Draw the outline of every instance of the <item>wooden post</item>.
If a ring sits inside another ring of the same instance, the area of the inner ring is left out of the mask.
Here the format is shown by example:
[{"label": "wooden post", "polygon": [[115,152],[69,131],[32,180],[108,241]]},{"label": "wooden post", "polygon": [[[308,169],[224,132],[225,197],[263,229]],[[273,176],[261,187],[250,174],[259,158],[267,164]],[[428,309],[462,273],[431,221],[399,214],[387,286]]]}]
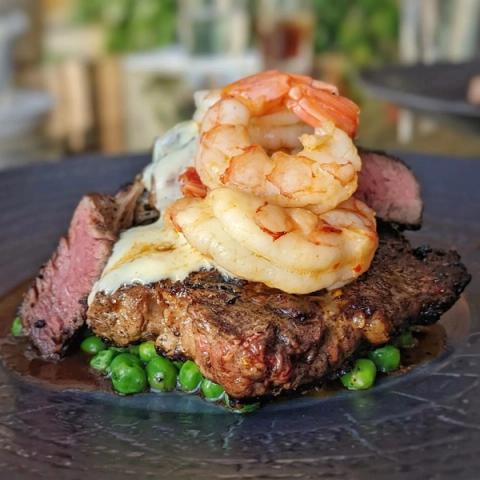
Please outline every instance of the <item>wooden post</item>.
[{"label": "wooden post", "polygon": [[97,64],[95,70],[96,101],[98,120],[100,147],[103,152],[108,153],[117,153],[123,151],[125,146],[124,141],[124,114],[122,92],[122,78],[120,65],[117,59],[113,57],[107,57],[100,60]]}]

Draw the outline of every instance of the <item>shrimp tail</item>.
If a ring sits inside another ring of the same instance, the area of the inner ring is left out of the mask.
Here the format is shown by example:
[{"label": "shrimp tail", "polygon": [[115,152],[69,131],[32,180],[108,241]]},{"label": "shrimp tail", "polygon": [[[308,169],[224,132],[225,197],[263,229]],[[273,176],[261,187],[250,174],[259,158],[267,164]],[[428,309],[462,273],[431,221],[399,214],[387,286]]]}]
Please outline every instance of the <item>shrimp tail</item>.
[{"label": "shrimp tail", "polygon": [[181,191],[185,197],[191,197],[202,198],[206,197],[207,193],[207,187],[203,183],[200,178],[197,171],[194,167],[189,167],[179,175],[179,180],[181,187]]},{"label": "shrimp tail", "polygon": [[289,109],[306,123],[314,127],[320,127],[325,120],[331,121],[339,128],[345,131],[350,137],[354,137],[358,128],[360,109],[355,103],[345,97],[340,96],[328,91],[314,88],[307,85],[298,85],[289,90],[289,97],[286,103],[287,108]]}]

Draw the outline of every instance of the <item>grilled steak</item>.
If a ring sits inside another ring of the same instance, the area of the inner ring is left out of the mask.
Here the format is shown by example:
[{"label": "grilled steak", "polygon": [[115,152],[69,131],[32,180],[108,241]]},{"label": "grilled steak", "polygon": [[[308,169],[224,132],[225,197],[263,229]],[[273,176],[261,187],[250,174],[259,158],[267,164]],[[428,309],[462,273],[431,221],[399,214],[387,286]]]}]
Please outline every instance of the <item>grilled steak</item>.
[{"label": "grilled steak", "polygon": [[362,346],[382,344],[410,324],[431,324],[455,302],[470,278],[457,253],[437,251],[426,248],[412,249],[406,239],[385,224],[380,230],[380,245],[371,268],[360,279],[338,290],[307,295],[293,295],[269,288],[259,283],[225,279],[216,271],[192,273],[182,282],[161,281],[155,284],[126,286],[112,294],[98,293],[88,311],[88,323],[95,332],[121,346],[141,339],[156,338],[157,349],[171,357],[193,359],[200,367],[205,376],[222,385],[231,397],[240,398],[271,394],[318,382],[326,375],[336,371]]},{"label": "grilled steak", "polygon": [[412,171],[399,159],[381,152],[359,149],[362,160],[362,169],[359,175],[358,188],[354,196],[363,201],[372,208],[380,219],[400,225],[406,228],[417,229],[421,226],[423,207],[419,184]]},{"label": "grilled steak", "polygon": [[37,348],[44,357],[54,359],[63,353],[75,331],[85,322],[86,300],[94,282],[98,279],[107,260],[120,230],[131,226],[137,198],[143,192],[143,186],[137,182],[118,192],[115,197],[94,194],[83,197],[74,213],[67,235],[60,239],[59,245],[50,259],[42,268],[28,291],[20,308],[20,313],[24,328]]}]

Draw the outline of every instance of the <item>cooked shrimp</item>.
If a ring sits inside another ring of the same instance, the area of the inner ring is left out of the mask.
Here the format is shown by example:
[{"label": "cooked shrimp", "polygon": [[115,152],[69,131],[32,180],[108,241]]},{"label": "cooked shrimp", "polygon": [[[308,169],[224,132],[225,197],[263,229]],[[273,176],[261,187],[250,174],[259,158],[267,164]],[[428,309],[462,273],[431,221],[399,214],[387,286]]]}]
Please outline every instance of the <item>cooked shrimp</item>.
[{"label": "cooked shrimp", "polygon": [[259,196],[274,204],[291,207],[301,207],[315,204],[324,211],[330,210],[350,197],[357,188],[357,173],[361,167],[361,161],[349,135],[354,135],[358,122],[358,107],[351,101],[338,95],[335,87],[306,77],[269,71],[233,83],[220,92],[203,93],[196,98],[199,105],[197,118],[201,118],[200,128],[202,136],[195,161],[195,165],[201,180],[209,188],[229,187]]},{"label": "cooked shrimp", "polygon": [[169,207],[166,215],[194,248],[232,275],[252,281],[257,281],[289,293],[305,294],[324,288],[333,288],[341,286],[352,280],[368,269],[377,245],[376,225],[373,212],[361,202],[352,198],[327,213],[319,214],[307,208],[288,208],[269,203],[263,199],[228,188],[219,188],[209,192],[205,199],[193,198],[183,198]]},{"label": "cooked shrimp", "polygon": [[197,172],[194,167],[188,167],[179,175],[178,180],[180,184],[180,188],[183,195],[187,197],[197,197],[204,198],[207,193],[207,189],[200,179]]}]

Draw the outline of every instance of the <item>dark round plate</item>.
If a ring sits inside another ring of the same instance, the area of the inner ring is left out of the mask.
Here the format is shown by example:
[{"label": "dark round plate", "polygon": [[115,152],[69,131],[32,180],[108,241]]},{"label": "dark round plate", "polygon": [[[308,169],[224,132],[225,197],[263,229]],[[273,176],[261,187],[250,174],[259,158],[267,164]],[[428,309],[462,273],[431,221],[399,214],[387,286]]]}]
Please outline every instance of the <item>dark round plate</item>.
[{"label": "dark round plate", "polygon": [[[414,243],[428,242],[435,246],[458,249],[474,277],[472,283],[456,307],[442,320],[448,330],[449,347],[443,355],[405,375],[382,382],[372,390],[361,393],[347,392],[327,398],[306,397],[274,403],[254,414],[241,416],[219,410],[192,396],[147,394],[124,398],[103,393],[58,392],[25,383],[0,368],[0,465],[2,476],[18,479],[50,478],[163,479],[307,479],[330,478],[381,479],[474,479],[480,470],[480,226],[480,164],[473,160],[405,155],[406,159],[421,179],[426,203],[425,227],[411,236]],[[82,194],[88,191],[112,191],[131,178],[148,161],[146,156],[111,158],[83,158],[56,165],[43,165],[0,173],[0,293],[4,293],[35,273],[40,263],[47,258],[67,224],[72,210]]]},{"label": "dark round plate", "polygon": [[434,113],[447,114],[463,117],[480,118],[480,107],[467,103],[467,92],[469,83],[472,77],[480,74],[480,61],[464,63],[441,63],[430,65],[420,64],[404,66],[390,66],[379,69],[366,70],[361,73],[360,78],[364,86],[374,95],[398,105],[416,110],[421,110]]}]

